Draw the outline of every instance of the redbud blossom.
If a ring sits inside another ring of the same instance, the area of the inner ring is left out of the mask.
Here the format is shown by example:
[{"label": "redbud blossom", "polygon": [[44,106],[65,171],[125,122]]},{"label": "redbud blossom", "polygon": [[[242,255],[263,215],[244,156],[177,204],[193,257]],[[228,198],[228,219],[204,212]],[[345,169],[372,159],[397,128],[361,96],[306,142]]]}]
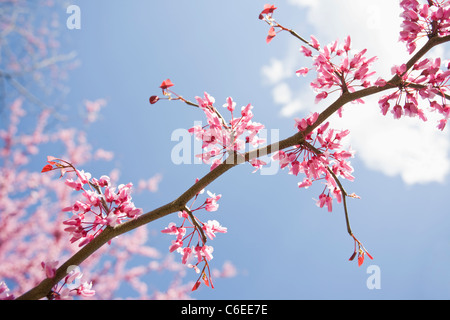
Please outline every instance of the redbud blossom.
[{"label": "redbud blossom", "polygon": [[170,87],[174,86],[174,85],[171,81],[170,79],[165,79],[167,80],[164,80],[160,86],[161,89],[165,90],[169,88]]},{"label": "redbud blossom", "polygon": [[[217,202],[222,195],[216,195],[207,190],[208,197],[202,205],[194,209],[180,211],[179,216],[182,220],[181,226],[177,227],[175,223],[171,222],[165,229],[161,230],[162,233],[168,234],[176,236],[169,247],[170,252],[177,252],[182,255],[181,262],[189,267],[194,269],[200,276],[206,285],[210,285],[213,289],[211,278],[209,271],[209,261],[213,259],[213,247],[205,244],[208,237],[211,241],[216,237],[216,233],[227,233],[227,228],[220,225],[219,221],[213,220],[209,220],[205,223],[201,222],[194,212],[204,209],[207,211],[216,211],[218,206]],[[188,263],[191,257],[196,257],[197,259],[195,264]],[[199,279],[191,290],[196,290],[200,284]],[[202,272],[198,266],[202,261],[204,264]],[[208,269],[208,275],[206,274],[205,269]]]},{"label": "redbud blossom", "polygon": [[[329,128],[328,122],[316,129],[305,137],[306,141],[312,145],[315,149],[310,149],[306,146],[302,145],[279,151],[272,156],[273,160],[279,161],[281,168],[289,167],[289,173],[295,176],[303,173],[305,176],[302,181],[298,183],[298,188],[306,188],[312,185],[313,182],[319,180],[325,180],[326,188],[320,195],[316,203],[321,208],[325,206],[331,213],[333,206],[333,197],[339,203],[342,199],[341,190],[337,187],[335,179],[329,172],[330,169],[337,177],[341,177],[350,181],[355,180],[352,175],[353,169],[348,160],[353,157],[353,153],[350,149],[346,150],[342,149],[342,145],[341,140],[349,134],[349,130],[338,131]],[[295,119],[296,127],[300,133],[316,122],[319,113],[313,113],[309,117],[302,119]]]},{"label": "redbud blossom", "polygon": [[265,3],[264,8],[260,14],[259,15],[259,19],[261,20],[265,17],[262,15],[266,14],[267,15],[271,15],[277,8],[274,6],[276,5],[266,4]]},{"label": "redbud blossom", "polygon": [[133,219],[142,213],[142,209],[135,207],[131,197],[132,183],[119,185],[118,190],[110,186],[110,178],[107,176],[103,176],[99,179],[92,178],[90,173],[78,170],[69,162],[49,156],[48,159],[49,164],[44,167],[43,172],[60,169],[62,175],[67,172],[74,172],[76,175],[76,180],[70,178],[65,180],[65,184],[76,191],[81,191],[83,197],[72,205],[68,207],[63,208],[63,212],[71,211],[74,215],[62,223],[67,226],[64,230],[72,235],[70,242],[75,242],[80,240],[79,247],[83,246],[91,241],[107,226],[115,227],[123,221],[129,219]]},{"label": "redbud blossom", "polygon": [[269,30],[266,40],[266,43],[268,43],[276,36],[276,32],[274,28],[275,27],[271,27]]},{"label": "redbud blossom", "polygon": [[[257,147],[265,143],[265,139],[259,138],[258,134],[265,126],[253,120],[253,107],[250,103],[240,109],[240,117],[236,117],[233,112],[236,104],[231,97],[228,97],[225,106],[231,114],[231,120],[227,122],[214,107],[215,99],[205,91],[204,98],[196,97],[200,109],[204,112],[208,124],[205,126],[195,126],[187,130],[198,140],[202,140],[202,154],[195,155],[205,163],[211,165],[210,170],[212,170],[222,163],[225,157],[231,152],[235,152],[239,153],[245,151],[246,145],[251,142],[252,147]],[[255,161],[250,163],[258,170],[264,163]]]}]

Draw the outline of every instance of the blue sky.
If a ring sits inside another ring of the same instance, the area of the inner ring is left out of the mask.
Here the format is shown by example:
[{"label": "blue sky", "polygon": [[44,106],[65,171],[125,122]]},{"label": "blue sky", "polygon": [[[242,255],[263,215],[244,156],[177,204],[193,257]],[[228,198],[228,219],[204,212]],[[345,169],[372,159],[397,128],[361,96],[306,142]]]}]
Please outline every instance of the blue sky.
[{"label": "blue sky", "polygon": [[[362,199],[349,201],[349,210],[353,231],[374,257],[373,262],[368,260],[360,267],[348,261],[353,249],[353,242],[346,232],[343,209],[336,205],[333,214],[316,207],[313,199],[319,195],[321,186],[314,186],[307,190],[297,189],[297,183],[303,178],[293,177],[282,171],[274,175],[253,174],[249,164],[236,167],[209,186],[208,190],[222,194],[219,211],[210,215],[229,229],[227,234],[220,234],[211,244],[215,249],[213,262],[218,267],[228,259],[238,268],[236,278],[216,280],[216,289],[202,288],[192,296],[199,299],[450,299],[450,282],[447,267],[450,263],[450,221],[447,197],[449,182],[448,132],[437,132],[434,122],[424,126],[416,120],[402,122],[381,116],[375,98],[366,100],[366,105],[352,105],[346,108],[343,119],[332,119],[331,126],[338,128],[350,128],[352,132],[349,142],[357,152],[353,161],[356,181],[345,185],[346,189],[359,195]],[[170,139],[175,129],[192,127],[195,121],[205,121],[202,113],[181,103],[161,101],[150,107],[148,96],[160,93],[159,84],[168,77],[175,83],[174,91],[191,100],[205,91],[214,96],[220,107],[229,95],[241,106],[252,103],[256,121],[263,123],[267,129],[278,129],[281,139],[294,133],[294,119],[323,109],[332,98],[317,106],[307,78],[295,78],[295,69],[310,64],[298,50],[301,44],[286,33],[279,34],[269,45],[264,41],[269,27],[256,18],[266,1],[143,1],[79,0],[73,2],[81,8],[81,30],[61,29],[68,51],[76,50],[82,65],[70,74],[68,104],[76,113],[81,109],[83,99],[106,98],[109,104],[102,111],[100,120],[89,129],[89,135],[95,146],[114,151],[115,159],[110,163],[85,168],[97,177],[116,167],[121,169],[121,182],[135,181],[160,173],[164,176],[157,193],[136,196],[136,205],[149,211],[174,199],[210,169],[207,165],[189,164],[174,165],[170,152],[177,142]],[[399,10],[396,1],[379,1],[375,5],[350,0],[332,1],[285,0],[275,2],[277,20],[306,37],[313,33],[324,44],[351,34],[355,48],[369,48],[368,56],[378,55],[379,75],[389,75],[390,66],[406,57],[404,45],[398,43]],[[165,250],[173,239],[158,232],[178,217],[169,216],[148,225],[157,235],[152,240],[155,247]],[[381,288],[369,290],[366,284],[369,265],[377,265],[381,273]],[[445,56],[446,50],[434,52]]]}]

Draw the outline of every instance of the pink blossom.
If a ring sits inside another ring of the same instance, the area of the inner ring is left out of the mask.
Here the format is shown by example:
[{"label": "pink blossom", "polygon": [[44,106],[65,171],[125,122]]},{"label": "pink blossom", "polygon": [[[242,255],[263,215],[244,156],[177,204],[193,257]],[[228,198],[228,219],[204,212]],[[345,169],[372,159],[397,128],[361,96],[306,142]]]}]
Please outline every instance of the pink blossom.
[{"label": "pink blossom", "polygon": [[394,113],[394,118],[396,119],[400,119],[402,114],[403,114],[403,110],[401,106],[397,104],[398,105],[395,105],[392,111],[393,115]]},{"label": "pink blossom", "polygon": [[322,92],[317,95],[316,94],[315,103],[319,103],[322,99],[326,99],[328,95],[328,93],[324,91]]},{"label": "pink blossom", "polygon": [[308,74],[309,69],[305,67],[303,68],[301,68],[296,71],[296,75],[299,76],[301,75],[306,76],[307,72]]},{"label": "pink blossom", "polygon": [[347,37],[345,40],[344,45],[344,49],[346,52],[350,51],[351,47],[351,38],[352,37],[348,36]]},{"label": "pink blossom", "polygon": [[219,205],[217,202],[221,197],[220,193],[218,196],[217,194],[217,196],[209,191],[207,191],[207,193],[209,196],[210,197],[206,199],[205,204],[205,210],[210,211],[215,211],[218,209]]},{"label": "pink blossom", "polygon": [[325,204],[327,207],[329,212],[333,211],[332,210],[332,198],[328,196],[323,193],[319,196],[319,201],[318,199],[317,204],[321,209]]},{"label": "pink blossom", "polygon": [[189,258],[192,252],[192,249],[190,247],[186,247],[184,248],[183,249],[183,254],[182,263],[185,264],[187,263],[187,261]]},{"label": "pink blossom", "polygon": [[11,300],[15,299],[14,295],[13,295],[8,292],[10,291],[8,287],[5,283],[4,281],[0,281],[0,300]]},{"label": "pink blossom", "polygon": [[228,102],[222,106],[225,107],[228,109],[228,111],[233,112],[235,108],[236,104],[237,103],[233,101],[232,97],[228,97],[226,101]]},{"label": "pink blossom", "polygon": [[168,89],[170,87],[174,86],[174,85],[171,81],[170,79],[165,79],[167,80],[164,80],[160,86],[161,89],[164,90]]},{"label": "pink blossom", "polygon": [[406,64],[403,64],[399,66],[393,66],[391,69],[391,73],[394,74],[401,76],[402,74],[406,72]]},{"label": "pink blossom", "polygon": [[179,239],[175,240],[172,240],[171,245],[169,248],[169,252],[172,252],[183,246],[183,241]]},{"label": "pink blossom", "polygon": [[442,131],[446,127],[447,121],[447,119],[441,119],[439,122],[439,123],[437,127],[438,129]]},{"label": "pink blossom", "polygon": [[298,183],[298,187],[301,188],[307,188],[312,185],[312,181],[310,179],[306,178],[300,183]]},{"label": "pink blossom", "polygon": [[263,15],[271,15],[277,8],[274,6],[276,5],[266,4],[265,3],[264,8],[259,15],[259,18],[260,20],[263,19]]},{"label": "pink blossom", "polygon": [[386,85],[386,81],[383,79],[379,77],[374,83],[374,85],[381,87],[384,87]]},{"label": "pink blossom", "polygon": [[77,294],[84,297],[91,297],[95,295],[95,290],[92,290],[92,282],[89,283],[85,282],[77,288]]},{"label": "pink blossom", "polygon": [[[203,245],[205,246],[201,247],[200,254],[205,257],[208,261],[212,260],[213,258],[212,251],[213,253],[214,249],[212,246]],[[197,253],[199,253],[198,250]]]},{"label": "pink blossom", "polygon": [[310,37],[311,38],[312,46],[313,47],[318,50],[320,50],[320,44],[316,37],[315,38],[312,34]]},{"label": "pink blossom", "polygon": [[300,50],[304,55],[306,57],[312,57],[312,51],[309,49],[303,46],[301,46]]},{"label": "pink blossom", "polygon": [[272,39],[276,36],[276,33],[274,27],[270,27],[266,40],[266,43],[270,43]]},{"label": "pink blossom", "polygon": [[75,181],[71,179],[66,179],[65,184],[71,188],[77,191],[81,190],[83,188],[82,184],[79,180]]},{"label": "pink blossom", "polygon": [[55,276],[56,268],[58,264],[58,261],[52,261],[48,262],[41,262],[41,265],[45,272],[47,278],[52,278]]},{"label": "pink blossom", "polygon": [[212,240],[212,239],[216,237],[215,232],[224,233],[228,232],[226,227],[222,227],[218,221],[214,220],[207,220],[209,221],[205,224],[203,224],[202,228],[207,236]]}]

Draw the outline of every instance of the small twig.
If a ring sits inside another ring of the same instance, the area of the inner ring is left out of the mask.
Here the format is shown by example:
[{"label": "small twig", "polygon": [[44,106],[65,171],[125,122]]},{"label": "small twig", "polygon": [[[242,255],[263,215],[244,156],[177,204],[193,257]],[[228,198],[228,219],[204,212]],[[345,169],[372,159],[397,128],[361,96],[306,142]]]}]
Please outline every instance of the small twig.
[{"label": "small twig", "polygon": [[[348,212],[346,200],[346,198],[348,195],[342,184],[336,175],[331,169],[328,165],[326,170],[330,173],[337,184],[340,190],[342,195],[344,211],[345,215],[347,230],[350,236],[353,236],[352,230],[351,230]],[[308,142],[306,141],[302,142],[302,144],[312,151],[318,156],[322,154],[320,151]]]},{"label": "small twig", "polygon": [[187,213],[190,217],[192,221],[192,222],[197,229],[201,235],[203,243],[204,244],[206,243],[207,239],[205,234],[202,228],[199,224],[192,212],[187,206],[185,206],[184,211],[188,212]]}]

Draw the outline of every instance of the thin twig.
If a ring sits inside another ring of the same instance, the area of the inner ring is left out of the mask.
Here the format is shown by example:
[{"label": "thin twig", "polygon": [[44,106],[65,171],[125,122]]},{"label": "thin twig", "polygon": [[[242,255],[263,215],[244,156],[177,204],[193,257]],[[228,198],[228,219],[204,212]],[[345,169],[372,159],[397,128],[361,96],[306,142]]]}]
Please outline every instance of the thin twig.
[{"label": "thin twig", "polygon": [[[344,210],[347,229],[348,234],[352,236],[353,236],[352,230],[351,230],[348,212],[346,200],[346,198],[348,195],[342,184],[336,175],[333,171],[329,166],[326,166],[327,170],[332,176],[339,188],[341,192],[342,196]],[[319,156],[323,154],[321,152],[307,141],[305,141],[301,143],[317,155]]]},{"label": "thin twig", "polygon": [[192,221],[192,222],[197,229],[201,235],[203,243],[204,244],[206,243],[207,239],[203,229],[202,228],[199,224],[192,212],[187,206],[185,206],[184,211],[188,212],[187,213],[190,217]]}]

